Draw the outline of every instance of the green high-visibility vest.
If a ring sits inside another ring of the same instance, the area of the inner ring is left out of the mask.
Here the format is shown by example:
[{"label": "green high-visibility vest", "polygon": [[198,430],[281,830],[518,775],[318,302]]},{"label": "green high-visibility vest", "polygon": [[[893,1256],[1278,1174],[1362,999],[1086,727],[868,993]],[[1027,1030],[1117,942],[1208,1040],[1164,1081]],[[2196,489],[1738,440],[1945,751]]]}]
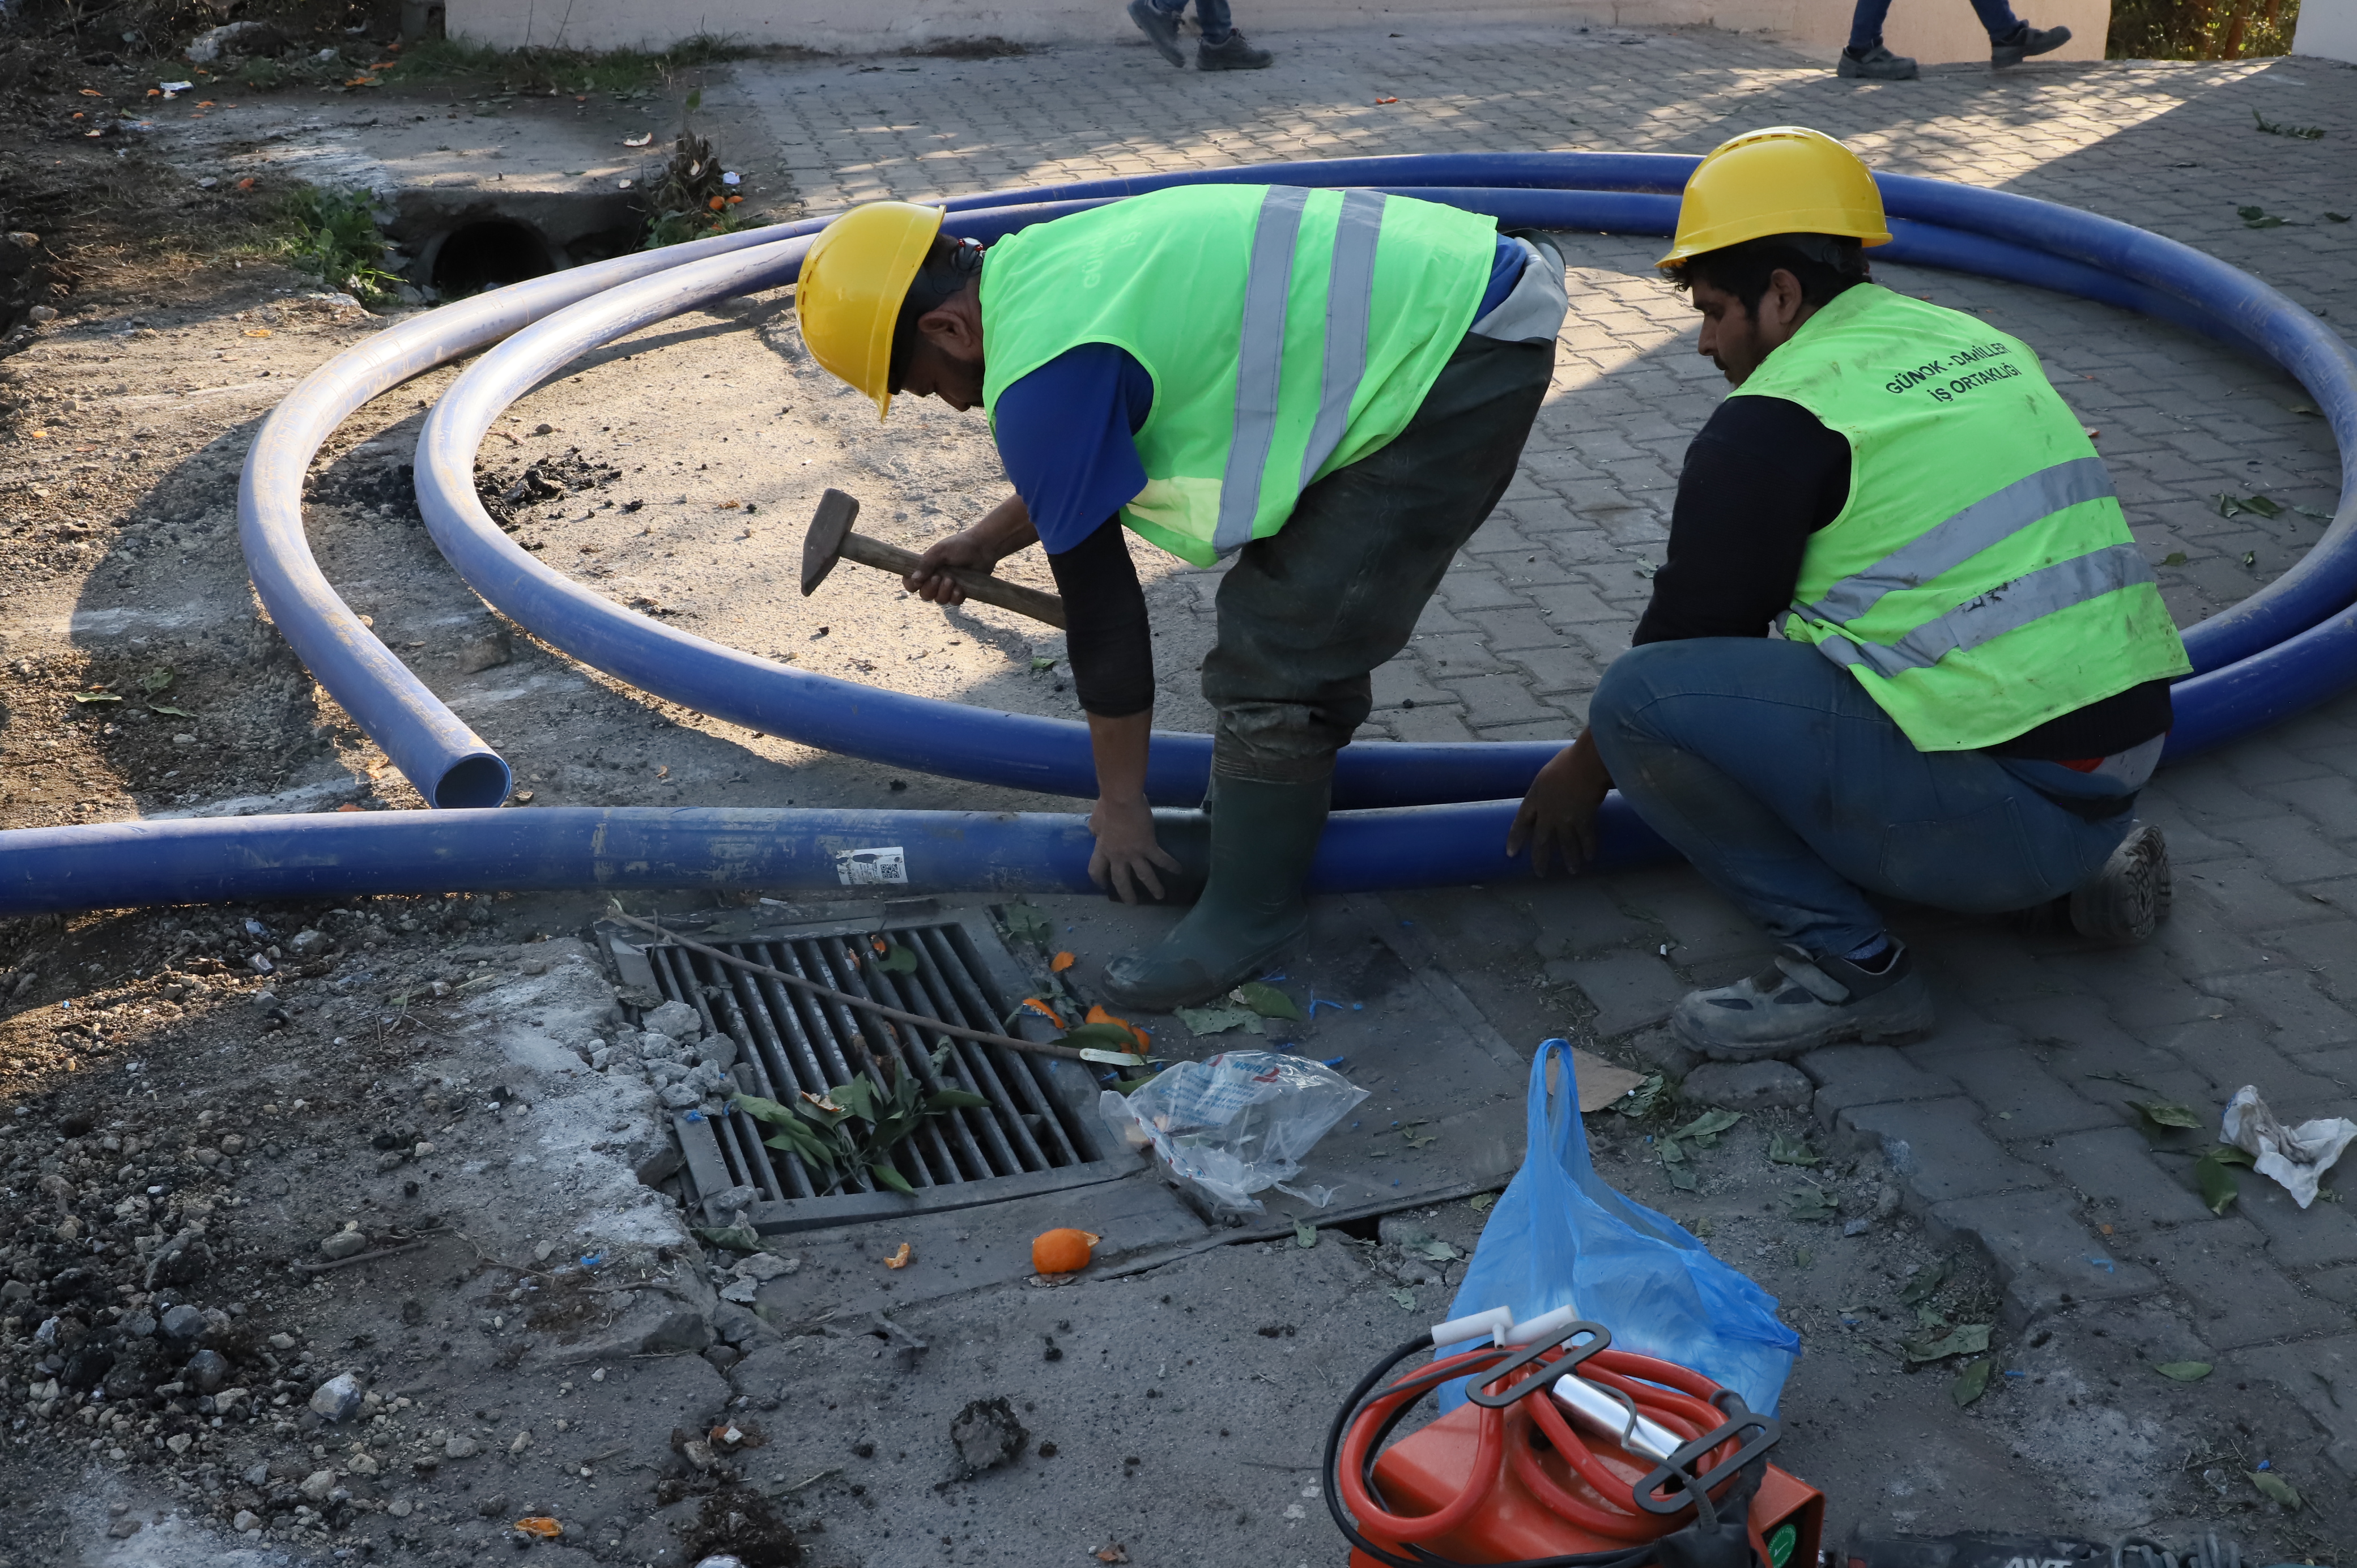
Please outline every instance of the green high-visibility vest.
[{"label": "green high-visibility vest", "polygon": [[1830,300],[1744,382],[1737,393],[1796,402],[1847,440],[1852,452],[1848,500],[1839,516],[1810,537],[1783,632],[1844,664],[1922,751],[1983,748],[2150,680],[2180,676],[2191,669],[2149,567],[2131,536],[2102,458],[2026,345],[1966,315],[1863,284]]},{"label": "green high-visibility vest", "polygon": [[1281,529],[1308,484],[1380,448],[1407,425],[1472,321],[1487,284],[1496,243],[1494,219],[1378,192],[1210,184],[1146,194],[1020,231],[990,248],[981,277],[986,408],[993,421],[1005,388],[1073,347],[1112,343],[1135,357],[1154,381],[1153,409],[1135,441],[1148,483],[1123,510],[1121,521],[1147,540],[1200,566]]}]

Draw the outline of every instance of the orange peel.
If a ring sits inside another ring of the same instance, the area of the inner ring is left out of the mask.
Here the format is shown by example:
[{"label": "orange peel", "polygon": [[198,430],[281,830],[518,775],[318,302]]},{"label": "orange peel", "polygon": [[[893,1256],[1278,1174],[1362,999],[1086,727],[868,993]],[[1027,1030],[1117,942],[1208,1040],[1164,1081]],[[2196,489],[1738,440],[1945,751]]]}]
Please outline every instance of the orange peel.
[{"label": "orange peel", "polygon": [[1049,1275],[1076,1273],[1087,1267],[1092,1260],[1093,1247],[1102,1240],[1102,1236],[1071,1228],[1058,1228],[1043,1233],[1032,1242],[1032,1261],[1036,1273]]}]

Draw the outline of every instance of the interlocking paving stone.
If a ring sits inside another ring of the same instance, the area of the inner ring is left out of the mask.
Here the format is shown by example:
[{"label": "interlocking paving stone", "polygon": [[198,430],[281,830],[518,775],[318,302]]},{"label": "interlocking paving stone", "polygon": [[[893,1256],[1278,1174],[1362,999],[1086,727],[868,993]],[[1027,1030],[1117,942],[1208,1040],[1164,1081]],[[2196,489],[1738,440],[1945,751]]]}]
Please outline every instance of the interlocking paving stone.
[{"label": "interlocking paving stone", "polygon": [[1895,1047],[1851,1045],[1822,1048],[1799,1057],[1797,1064],[1819,1088],[1813,1107],[1819,1118],[1831,1125],[1838,1112],[1849,1106],[1942,1099],[1953,1096],[1956,1088],[1951,1080],[1917,1064]]},{"label": "interlocking paving stone", "polygon": [[[1874,1145],[1921,1198],[1932,1203],[2040,1187],[2040,1171],[2009,1155],[1981,1129],[1971,1101],[1951,1099],[1902,1103],[1891,1102],[1854,1106],[1839,1112],[1833,1121],[1836,1128]],[[1826,1089],[1820,1086],[1818,1100],[1821,1104]]]},{"label": "interlocking paving stone", "polygon": [[2117,1125],[2054,1137],[2036,1156],[2099,1207],[2103,1220],[2144,1226],[2195,1222],[2212,1218],[2198,1197],[2154,1159],[2142,1135],[2131,1128]]},{"label": "interlocking paving stone", "polygon": [[2357,1335],[2343,1334],[2289,1346],[2269,1346],[2235,1351],[2223,1360],[2221,1370],[2242,1379],[2265,1378],[2276,1383],[2328,1434],[2323,1454],[2346,1477],[2357,1477]]},{"label": "interlocking paving stone", "polygon": [[2137,1259],[2151,1266],[2194,1305],[2196,1328],[2209,1344],[2222,1349],[2317,1333],[2347,1326],[2347,1315],[2332,1304],[2302,1293],[2269,1259],[2263,1231],[2229,1211],[2229,1215],[2141,1237],[2136,1242]]},{"label": "interlocking paving stone", "polygon": [[2076,1203],[2059,1192],[2043,1190],[1958,1199],[1932,1204],[1927,1215],[1936,1226],[1976,1241],[1996,1262],[2003,1286],[2003,1321],[2016,1332],[2067,1305],[2149,1296],[2159,1285],[2158,1278],[2142,1265],[2114,1255],[2110,1243],[2082,1220]]},{"label": "interlocking paving stone", "polygon": [[1990,1120],[1984,1122],[2000,1140],[2036,1139],[2116,1124],[2116,1112],[2086,1101],[2046,1069],[2029,1050],[2020,1047],[1933,1053],[1927,1047],[1913,1047],[1967,1092]]}]

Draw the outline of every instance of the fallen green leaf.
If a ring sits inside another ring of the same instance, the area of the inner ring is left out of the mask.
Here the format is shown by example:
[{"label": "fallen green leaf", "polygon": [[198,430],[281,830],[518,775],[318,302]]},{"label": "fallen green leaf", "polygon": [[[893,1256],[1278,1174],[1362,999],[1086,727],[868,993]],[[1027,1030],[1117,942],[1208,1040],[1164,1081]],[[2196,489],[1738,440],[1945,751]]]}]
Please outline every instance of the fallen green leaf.
[{"label": "fallen green leaf", "polygon": [[2312,417],[2321,417],[2321,411],[2313,404],[2302,403],[2287,405],[2287,412],[2296,415]]},{"label": "fallen green leaf", "polygon": [[2201,1122],[2192,1111],[2181,1103],[2156,1101],[2130,1101],[2130,1106],[2153,1126],[2164,1129],[2191,1129],[2200,1126]]},{"label": "fallen green leaf", "polygon": [[737,1225],[726,1228],[700,1227],[693,1228],[693,1234],[708,1244],[743,1252],[753,1252],[760,1250],[760,1238],[750,1226]]},{"label": "fallen green leaf", "polygon": [[1906,1283],[1900,1290],[1899,1299],[1902,1305],[1912,1306],[1929,1301],[1949,1276],[1952,1265],[1947,1258],[1941,1257],[1912,1271]]},{"label": "fallen green leaf", "polygon": [[2251,552],[2245,552],[2242,559],[2242,564],[2247,568],[2255,568],[2256,564],[2255,551]]},{"label": "fallen green leaf", "polygon": [[1003,916],[1010,934],[1017,939],[1045,945],[1052,935],[1052,923],[1044,913],[1027,902],[1018,900],[1005,907]]},{"label": "fallen green leaf", "polygon": [[1478,1213],[1486,1213],[1496,1204],[1498,1195],[1493,1193],[1480,1193],[1473,1196],[1469,1201],[1469,1206]]},{"label": "fallen green leaf", "polygon": [[1706,1149],[1714,1147],[1717,1136],[1733,1127],[1742,1120],[1741,1113],[1721,1109],[1714,1109],[1704,1113],[1684,1126],[1674,1131],[1669,1136],[1681,1140],[1689,1140]]},{"label": "fallen green leaf", "polygon": [[1058,662],[1057,658],[1034,655],[1031,660],[1030,668],[1035,673],[1052,670]]},{"label": "fallen green leaf", "polygon": [[2352,215],[2330,211],[2325,211],[2321,215],[2326,220],[2337,223],[2344,223],[2352,221]]},{"label": "fallen green leaf", "polygon": [[1950,1393],[1953,1402],[1959,1409],[1968,1407],[1983,1396],[1988,1386],[1993,1369],[1993,1360],[1983,1359],[1969,1366],[1951,1385]]},{"label": "fallen green leaf", "polygon": [[923,1100],[923,1109],[929,1113],[962,1109],[987,1110],[992,1103],[985,1096],[971,1091],[954,1089],[945,1089],[932,1091]]},{"label": "fallen green leaf", "polygon": [[1296,1004],[1284,993],[1274,986],[1259,982],[1247,982],[1231,992],[1232,999],[1261,1016],[1301,1022],[1304,1016]]},{"label": "fallen green leaf", "polygon": [[1652,1073],[1606,1108],[1620,1115],[1633,1119],[1646,1116],[1656,1107],[1666,1085],[1666,1079],[1662,1073]]},{"label": "fallen green leaf", "polygon": [[160,693],[172,685],[176,673],[168,668],[156,668],[139,678],[138,684],[142,691],[151,695]]},{"label": "fallen green leaf", "polygon": [[1916,1305],[1915,1310],[1918,1326],[1921,1327],[1943,1329],[1951,1326],[1948,1318],[1935,1306],[1928,1303]]},{"label": "fallen green leaf", "polygon": [[2213,1148],[2206,1157],[2213,1158],[2222,1165],[2245,1168],[2255,1168],[2255,1158],[2250,1152],[2233,1144],[2221,1144]]},{"label": "fallen green leaf", "polygon": [[2227,1207],[2235,1201],[2239,1194],[2239,1184],[2223,1161],[2217,1157],[2217,1151],[2213,1150],[2195,1161],[2194,1173],[2203,1203],[2214,1214],[2222,1215]]},{"label": "fallen green leaf", "polygon": [[1420,1149],[1437,1142],[1439,1136],[1437,1133],[1415,1126],[1412,1126],[1402,1130],[1403,1140],[1412,1148]]},{"label": "fallen green leaf", "polygon": [[149,711],[162,714],[194,719],[197,715],[181,708],[168,704],[150,703]]},{"label": "fallen green leaf", "polygon": [[1832,1196],[1812,1187],[1787,1193],[1788,1218],[1798,1221],[1817,1222],[1828,1220],[1839,1211],[1838,1199]]},{"label": "fallen green leaf", "polygon": [[1318,1228],[1308,1220],[1297,1219],[1294,1222],[1294,1237],[1297,1247],[1307,1250],[1313,1248],[1318,1244]]},{"label": "fallen green leaf", "polygon": [[2305,1502],[2296,1487],[2270,1471],[2245,1472],[2258,1490],[2270,1500],[2293,1511],[2298,1510]]},{"label": "fallen green leaf", "polygon": [[2166,555],[2160,564],[2172,567],[2185,565],[2189,559],[2185,552],[2178,551]]},{"label": "fallen green leaf", "polygon": [[1908,1360],[1918,1362],[1936,1360],[1957,1355],[1976,1354],[1987,1350],[1991,1326],[1984,1324],[1956,1326],[1936,1338],[1929,1333],[1903,1341],[1901,1347]]},{"label": "fallen green leaf", "polygon": [[1416,1305],[1416,1300],[1413,1292],[1405,1288],[1396,1288],[1388,1293],[1390,1299],[1405,1311],[1415,1311]]},{"label": "fallen green leaf", "polygon": [[868,960],[870,966],[880,972],[900,974],[915,973],[918,968],[918,958],[912,950],[895,943],[888,943],[886,951],[879,955],[871,951]]},{"label": "fallen green leaf", "polygon": [[2295,505],[2293,510],[2299,514],[2315,520],[2330,521],[2334,514],[2324,510],[2301,505]]},{"label": "fallen green leaf", "polygon": [[1114,1052],[1128,1057],[1130,1065],[1142,1065],[1144,1059],[1136,1055],[1136,1037],[1125,1026],[1108,1023],[1081,1024],[1068,1031],[1054,1043],[1078,1048],[1090,1047]]},{"label": "fallen green leaf", "polygon": [[2198,1381],[2209,1376],[2213,1369],[2212,1363],[2190,1360],[2159,1364],[2155,1369],[2159,1374],[2178,1381],[2188,1383]]},{"label": "fallen green leaf", "polygon": [[79,704],[102,703],[120,703],[124,699],[116,694],[101,690],[72,693],[72,701]]},{"label": "fallen green leaf", "polygon": [[1792,1256],[1795,1268],[1805,1269],[1813,1263],[1813,1252],[1807,1249],[1796,1249]]},{"label": "fallen green leaf", "polygon": [[1448,1262],[1459,1260],[1463,1255],[1448,1242],[1436,1238],[1429,1238],[1405,1250],[1428,1261],[1441,1262]]},{"label": "fallen green leaf", "polygon": [[1803,1139],[1780,1131],[1772,1135],[1768,1158],[1772,1163],[1806,1166],[1818,1163],[1818,1156]]},{"label": "fallen green leaf", "polygon": [[915,1189],[899,1172],[888,1164],[879,1160],[866,1166],[869,1176],[880,1186],[906,1196],[915,1197]]},{"label": "fallen green leaf", "polygon": [[1175,1010],[1175,1015],[1196,1036],[1208,1036],[1240,1027],[1256,1036],[1265,1032],[1259,1015],[1243,1007],[1215,1006],[1184,1007]]},{"label": "fallen green leaf", "polygon": [[2255,206],[2237,207],[2237,214],[2242,220],[2247,229],[2267,229],[2285,225],[2286,220],[2279,217],[2268,214],[2262,208]]},{"label": "fallen green leaf", "polygon": [[1698,1179],[1690,1165],[1685,1164],[1669,1164],[1664,1166],[1665,1173],[1674,1188],[1686,1192],[1698,1192]]}]

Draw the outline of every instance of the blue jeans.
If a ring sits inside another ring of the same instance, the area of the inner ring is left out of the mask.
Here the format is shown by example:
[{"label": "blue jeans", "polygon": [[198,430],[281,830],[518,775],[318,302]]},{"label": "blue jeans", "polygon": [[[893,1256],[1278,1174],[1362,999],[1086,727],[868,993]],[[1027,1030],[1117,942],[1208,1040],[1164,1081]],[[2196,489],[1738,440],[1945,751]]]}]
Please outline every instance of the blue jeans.
[{"label": "blue jeans", "polygon": [[2065,894],[2093,877],[2129,829],[2130,813],[2093,823],[2049,800],[1985,752],[1920,752],[1853,677],[1808,644],[1771,639],[1707,639],[1646,644],[1619,656],[1590,701],[1590,731],[1617,786],[1644,821],[1684,853],[1704,876],[1779,940],[1819,957],[1848,953],[1877,940],[1885,926],[1866,892],[1954,911],[1986,915],[2031,908]]},{"label": "blue jeans", "polygon": [[[1857,0],[1848,48],[1851,53],[1861,56],[1882,42],[1882,27],[1893,0]],[[1970,0],[1993,44],[2006,41],[2025,26],[2011,11],[2007,0]]]},{"label": "blue jeans", "polygon": [[[1215,47],[1226,40],[1233,29],[1228,0],[1194,0],[1199,25],[1204,42]],[[1147,0],[1155,8],[1176,16],[1184,12],[1188,0]],[[2004,0],[1992,0],[2002,7]]]}]

